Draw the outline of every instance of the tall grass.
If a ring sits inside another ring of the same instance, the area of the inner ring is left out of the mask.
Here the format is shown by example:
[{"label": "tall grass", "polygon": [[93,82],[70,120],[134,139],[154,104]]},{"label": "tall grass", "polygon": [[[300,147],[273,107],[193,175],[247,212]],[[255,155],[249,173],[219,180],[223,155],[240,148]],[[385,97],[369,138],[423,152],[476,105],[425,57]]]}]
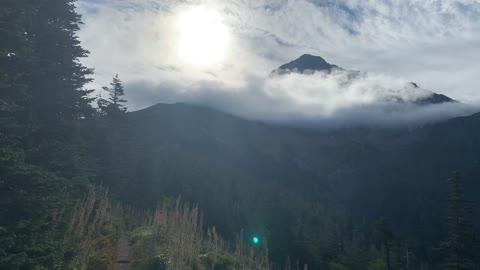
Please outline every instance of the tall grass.
[{"label": "tall grass", "polygon": [[[128,206],[124,206],[119,203],[113,205],[108,197],[108,192],[92,186],[85,197],[75,206],[68,223],[64,237],[64,242],[66,246],[78,247],[73,251],[74,257],[66,269],[99,269],[114,270],[116,266],[117,249],[116,243],[120,235],[128,233],[134,249],[134,269],[177,270],[273,270],[269,260],[267,242],[265,238],[262,246],[252,246],[244,241],[243,231],[239,234],[235,243],[231,244],[219,235],[215,227],[203,229],[203,216],[197,205],[181,202],[180,198],[174,201],[167,200],[153,211],[140,211]],[[298,262],[294,269],[288,258],[285,270],[300,269]],[[307,270],[306,264],[303,269]]]},{"label": "tall grass", "polygon": [[175,202],[165,201],[162,206],[150,213],[143,213],[143,224],[133,231],[131,237],[134,244],[136,263],[136,269],[203,270],[268,270],[272,269],[268,256],[268,248],[266,238],[262,247],[255,247],[245,243],[242,231],[238,236],[237,240],[233,245],[220,236],[215,227],[204,230],[202,226],[202,215],[197,205],[184,204],[179,198]]},{"label": "tall grass", "polygon": [[87,269],[102,269],[111,270],[115,269],[116,249],[115,245],[116,239],[116,221],[119,220],[122,210],[117,207],[112,207],[106,191],[99,193],[95,186],[91,186],[85,198],[76,204],[69,220],[64,238],[64,245],[77,248],[73,252],[75,255],[67,269],[76,269],[80,270]]}]

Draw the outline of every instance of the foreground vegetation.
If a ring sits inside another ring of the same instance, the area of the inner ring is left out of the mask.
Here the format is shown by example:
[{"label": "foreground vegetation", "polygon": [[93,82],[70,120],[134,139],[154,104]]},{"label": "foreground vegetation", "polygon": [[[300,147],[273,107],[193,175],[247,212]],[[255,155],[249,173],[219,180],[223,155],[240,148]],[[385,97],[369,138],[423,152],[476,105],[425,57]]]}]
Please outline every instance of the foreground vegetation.
[{"label": "foreground vegetation", "polygon": [[106,192],[97,190],[93,185],[85,197],[76,205],[68,222],[63,241],[70,258],[61,262],[56,268],[61,269],[116,269],[117,255],[117,242],[122,235],[128,235],[130,241],[134,248],[134,269],[257,269],[261,270],[270,269],[266,244],[261,247],[244,244],[243,235],[239,235],[239,240],[233,248],[219,235],[214,227],[207,230],[204,236],[201,214],[197,206],[191,207],[188,203],[182,204],[179,199],[175,202],[165,201],[161,207],[153,211],[142,211],[112,203]]},{"label": "foreground vegetation", "polygon": [[201,221],[201,216],[198,207],[191,207],[187,204],[181,205],[178,199],[174,205],[165,202],[162,208],[155,210],[152,214],[147,213],[141,225],[134,230],[130,236],[134,245],[136,265],[136,269],[260,269],[258,270],[269,269],[268,250],[266,246],[258,247],[244,243],[243,234],[240,235],[236,245],[232,246],[217,233],[215,227],[207,230],[205,236]]}]

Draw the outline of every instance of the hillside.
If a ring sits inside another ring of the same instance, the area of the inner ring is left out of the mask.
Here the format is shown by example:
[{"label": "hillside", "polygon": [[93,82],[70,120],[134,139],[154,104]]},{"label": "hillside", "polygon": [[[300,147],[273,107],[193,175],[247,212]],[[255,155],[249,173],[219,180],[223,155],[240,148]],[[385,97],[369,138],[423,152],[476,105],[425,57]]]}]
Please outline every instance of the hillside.
[{"label": "hillside", "polygon": [[[385,217],[392,221],[396,229],[408,236],[421,236],[424,240],[435,241],[443,231],[442,227],[432,225],[442,223],[446,199],[446,179],[453,170],[463,171],[469,191],[479,187],[480,169],[477,165],[480,151],[480,140],[479,115],[455,119],[413,130],[395,129],[348,129],[325,132],[278,127],[246,120],[205,107],[186,104],[159,104],[152,107],[129,114],[130,131],[132,137],[133,157],[131,174],[135,176],[134,186],[127,189],[130,194],[138,194],[142,198],[130,198],[143,202],[150,201],[152,205],[161,194],[176,195],[180,194],[190,201],[197,202],[205,208],[207,224],[215,224],[227,235],[232,235],[242,228],[268,226],[260,217],[268,214],[268,208],[262,208],[277,197],[299,196],[307,202],[328,205],[338,210],[345,209],[359,220],[369,223]],[[280,239],[281,232],[270,231],[270,239]]]}]

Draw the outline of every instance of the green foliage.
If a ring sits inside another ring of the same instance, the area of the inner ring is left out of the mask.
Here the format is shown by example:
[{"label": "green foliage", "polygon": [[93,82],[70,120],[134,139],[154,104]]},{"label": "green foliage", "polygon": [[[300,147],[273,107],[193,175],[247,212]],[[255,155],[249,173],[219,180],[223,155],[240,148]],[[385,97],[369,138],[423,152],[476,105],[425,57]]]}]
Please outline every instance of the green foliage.
[{"label": "green foliage", "polygon": [[113,269],[113,263],[116,257],[116,248],[115,244],[119,233],[117,229],[118,220],[125,218],[121,214],[123,211],[120,206],[112,206],[106,192],[92,186],[85,197],[74,207],[64,234],[63,241],[67,247],[73,248],[73,257],[68,264],[68,269]]},{"label": "green foliage", "polygon": [[167,244],[167,238],[168,236],[165,231],[159,230],[155,232],[152,228],[139,227],[132,231],[130,235],[130,239],[133,244],[133,248],[135,255],[136,260],[135,264],[138,269],[155,269],[168,266],[168,258],[161,254],[158,254],[156,249],[152,242],[154,238],[160,243],[159,246],[163,246]]},{"label": "green foliage", "polygon": [[126,169],[129,165],[130,158],[129,157],[128,124],[126,112],[127,112],[126,101],[122,97],[124,94],[124,88],[117,74],[111,84],[111,88],[103,87],[103,90],[108,92],[110,99],[104,99],[100,97],[97,100],[98,114],[95,120],[95,124],[94,131],[96,132],[91,151],[95,153],[98,159],[96,163],[98,175],[97,180],[107,185],[114,193],[118,193],[121,188],[125,186],[127,180]]},{"label": "green foliage", "polygon": [[85,164],[86,154],[81,150],[84,146],[79,128],[93,111],[89,105],[88,91],[83,89],[83,85],[90,81],[86,76],[92,72],[80,64],[79,59],[88,53],[80,47],[75,33],[81,18],[75,13],[73,1],[42,0],[42,1],[7,0],[2,2],[0,9],[0,232],[0,269],[59,269],[65,261],[62,233],[66,214],[70,209],[71,201],[69,196],[82,191],[82,186],[89,178]]},{"label": "green foliage", "polygon": [[476,260],[475,247],[475,238],[471,218],[471,211],[465,198],[463,183],[458,173],[454,173],[448,180],[450,187],[450,195],[449,199],[447,224],[448,228],[448,237],[442,244],[445,256],[442,269],[447,270],[465,270],[478,269],[475,260]]},{"label": "green foliage", "polygon": [[48,269],[59,263],[62,259],[61,250],[61,243],[50,239],[51,236],[55,236],[58,224],[51,216],[54,211],[62,208],[59,202],[63,199],[62,194],[56,192],[63,190],[62,179],[36,166],[25,164],[20,151],[12,155],[3,154],[0,163],[0,169],[2,176],[0,183],[0,222],[1,226],[0,244],[0,253],[4,254],[0,260],[0,268],[5,269],[44,267]]},{"label": "green foliage", "polygon": [[378,259],[373,261],[368,264],[367,270],[382,270],[387,269],[387,267],[385,261],[381,259]]},{"label": "green foliage", "polygon": [[384,250],[385,254],[385,262],[387,269],[388,270],[392,270],[391,253],[392,243],[395,239],[395,236],[389,224],[383,219],[378,223],[376,230],[378,244],[379,242],[380,244]]},{"label": "green foliage", "polygon": [[234,249],[229,246],[228,242],[219,235],[215,228],[208,229],[206,235],[204,235],[198,209],[187,204],[181,207],[178,200],[174,207],[168,201],[160,208],[143,216],[143,222],[130,235],[134,250],[136,269],[174,269],[209,270],[213,269],[222,270],[231,270],[235,269],[242,270],[269,270],[268,249],[259,250],[253,247],[244,246],[242,236],[239,237]]},{"label": "green foliage", "polygon": [[139,269],[152,270],[167,270],[169,269],[168,266],[169,265],[168,260],[167,258],[160,256],[156,256],[156,257],[147,261],[145,266],[144,266]]},{"label": "green foliage", "polygon": [[209,253],[204,259],[207,269],[220,270],[235,270],[239,269],[240,265],[237,261],[237,260],[233,255],[227,254],[215,254]]},{"label": "green foliage", "polygon": [[[474,161],[480,149],[480,114],[411,130],[385,130],[357,129],[322,132],[275,127],[241,119],[209,108],[185,104],[159,104],[146,109],[128,114],[130,152],[126,183],[121,196],[133,204],[142,207],[154,207],[160,197],[182,195],[186,200],[199,203],[205,211],[206,226],[214,226],[231,241],[237,232],[244,227],[246,234],[267,236],[271,257],[277,264],[283,264],[286,255],[306,260],[310,267],[326,269],[331,262],[337,260],[340,248],[338,242],[351,238],[351,229],[343,238],[344,219],[351,219],[356,233],[365,234],[366,248],[373,246],[381,252],[375,256],[386,261],[386,248],[370,225],[385,217],[396,237],[387,241],[390,248],[391,268],[404,267],[405,246],[397,241],[408,240],[416,261],[410,267],[419,267],[423,263],[436,269],[441,258],[435,249],[443,232],[442,222],[444,197],[447,185],[438,181],[456,167],[466,171],[466,197],[474,198],[478,183],[473,180],[480,176],[480,170]],[[454,160],[449,158],[450,153],[455,156]]]}]

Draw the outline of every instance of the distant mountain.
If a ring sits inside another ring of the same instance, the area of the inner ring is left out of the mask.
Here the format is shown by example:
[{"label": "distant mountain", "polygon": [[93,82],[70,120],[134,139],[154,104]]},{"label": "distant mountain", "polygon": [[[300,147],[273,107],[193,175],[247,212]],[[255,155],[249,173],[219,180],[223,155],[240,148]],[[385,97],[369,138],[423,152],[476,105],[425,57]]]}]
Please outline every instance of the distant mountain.
[{"label": "distant mountain", "polygon": [[274,74],[281,74],[296,73],[309,74],[318,71],[323,71],[330,72],[334,69],[341,69],[340,67],[331,64],[321,57],[308,54],[304,54],[297,59],[281,66],[277,69],[272,72]]},{"label": "distant mountain", "polygon": [[[418,99],[414,102],[415,104],[420,105],[436,104],[449,103],[457,103],[459,102],[445,95],[432,92],[432,95],[429,96],[424,98]],[[412,82],[411,81],[411,86],[416,89],[420,87],[416,84],[417,83]]]},{"label": "distant mountain", "polygon": [[[126,192],[132,196],[139,196],[138,201],[155,203],[164,193],[174,196],[182,193],[186,200],[198,203],[204,208],[207,222],[234,233],[248,226],[251,216],[262,216],[270,214],[257,206],[269,200],[270,196],[285,196],[290,193],[312,202],[327,202],[331,205],[351,210],[360,220],[374,221],[381,217],[392,220],[399,231],[419,235],[426,240],[438,239],[441,229],[438,225],[443,221],[446,197],[447,178],[452,171],[457,170],[464,174],[469,198],[473,199],[474,191],[480,189],[480,114],[455,119],[415,129],[388,129],[370,128],[348,129],[325,132],[279,127],[240,118],[209,108],[186,104],[159,104],[152,107],[128,114],[130,126],[131,158],[130,174],[134,180]],[[275,240],[285,239],[286,235],[271,233],[272,246],[282,246]],[[237,209],[252,209],[246,213]]]},{"label": "distant mountain", "polygon": [[[348,77],[350,80],[354,80],[363,73],[358,71],[346,70],[336,65],[329,63],[322,57],[308,54],[304,54],[297,59],[285,64],[274,70],[271,74],[273,76],[280,75],[278,76],[294,73],[309,75],[318,72],[325,72],[329,74],[334,70],[348,73]],[[449,97],[420,87],[416,83],[412,82],[405,86],[402,90],[411,92],[412,96],[424,96],[419,98],[411,100],[407,100],[400,95],[396,96],[387,96],[386,101],[394,103],[409,103],[422,106],[427,105],[459,102]]]}]

